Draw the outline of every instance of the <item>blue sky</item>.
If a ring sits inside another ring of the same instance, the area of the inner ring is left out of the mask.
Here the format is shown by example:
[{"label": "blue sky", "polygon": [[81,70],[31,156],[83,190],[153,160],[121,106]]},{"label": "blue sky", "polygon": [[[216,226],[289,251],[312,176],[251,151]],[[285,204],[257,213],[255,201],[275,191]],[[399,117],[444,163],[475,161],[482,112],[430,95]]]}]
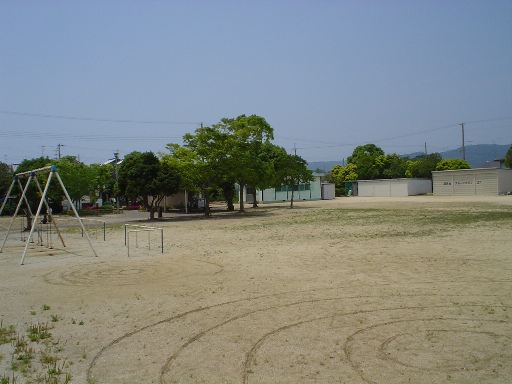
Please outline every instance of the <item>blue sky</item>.
[{"label": "blue sky", "polygon": [[387,153],[405,154],[418,151],[439,152],[461,146],[461,123],[465,123],[465,144],[512,144],[512,1],[221,1],[46,1],[0,0],[0,161],[12,164],[27,158],[56,155],[57,144],[61,144],[61,155],[78,155],[84,163],[103,162],[119,151],[121,157],[132,151],[165,151],[165,143],[180,142],[184,133],[191,133],[201,124],[212,125],[224,117],[255,114],[263,116],[274,129],[275,143],[311,162],[341,160],[349,156],[357,145],[375,143]]}]

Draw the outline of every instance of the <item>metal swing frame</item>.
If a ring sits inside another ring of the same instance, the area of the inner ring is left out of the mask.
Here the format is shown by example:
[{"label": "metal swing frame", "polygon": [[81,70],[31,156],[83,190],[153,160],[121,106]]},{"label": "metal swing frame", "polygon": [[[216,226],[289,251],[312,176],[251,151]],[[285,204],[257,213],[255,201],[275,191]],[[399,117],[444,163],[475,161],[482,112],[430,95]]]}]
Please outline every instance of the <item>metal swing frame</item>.
[{"label": "metal swing frame", "polygon": [[[64,247],[66,247],[64,240],[52,215],[46,197],[52,178],[55,175],[68,201],[72,201],[54,165],[20,173],[15,175],[8,192],[6,196],[9,196],[12,189],[17,182],[21,190],[23,190],[22,194],[20,198],[4,239],[0,248],[0,252],[2,252],[16,217],[23,202],[25,202],[31,217],[33,216],[26,195],[30,182],[34,179],[39,192],[41,193],[41,199],[39,203],[38,208],[31,227],[30,233],[27,239],[20,264],[23,265],[24,261],[29,245],[31,239],[40,215],[44,204],[49,215],[49,219],[54,226]],[[70,205],[84,233],[95,256],[98,256],[93,246],[89,236],[77,211],[73,204]],[[43,192],[36,175],[42,172],[50,172]],[[19,176],[25,176],[29,175],[24,188],[22,186]],[[0,209],[0,216],[7,200],[5,199]]]}]

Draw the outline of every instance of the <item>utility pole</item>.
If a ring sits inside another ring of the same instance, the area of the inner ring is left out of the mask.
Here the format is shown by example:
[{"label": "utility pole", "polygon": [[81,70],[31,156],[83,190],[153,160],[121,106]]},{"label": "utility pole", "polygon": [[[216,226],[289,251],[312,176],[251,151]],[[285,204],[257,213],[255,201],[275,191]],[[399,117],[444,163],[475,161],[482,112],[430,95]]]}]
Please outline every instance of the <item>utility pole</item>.
[{"label": "utility pole", "polygon": [[59,149],[65,145],[59,144],[57,145],[57,149],[58,159],[62,158],[61,157],[61,150]]},{"label": "utility pole", "polygon": [[462,130],[462,159],[465,160],[465,148],[464,131],[464,123],[460,123]]},{"label": "utility pole", "polygon": [[119,215],[120,211],[119,203],[118,190],[118,169],[119,153],[117,152],[114,153],[115,159],[115,168],[116,186],[116,200],[117,212]]},{"label": "utility pole", "polygon": [[41,146],[42,150],[42,156],[44,159],[44,152],[45,146],[43,145]]},{"label": "utility pole", "polygon": [[294,149],[293,147],[294,153],[295,157],[297,153],[296,143],[294,143]]},{"label": "utility pole", "polygon": [[427,144],[425,141],[424,146],[424,151],[426,157],[427,155]]}]

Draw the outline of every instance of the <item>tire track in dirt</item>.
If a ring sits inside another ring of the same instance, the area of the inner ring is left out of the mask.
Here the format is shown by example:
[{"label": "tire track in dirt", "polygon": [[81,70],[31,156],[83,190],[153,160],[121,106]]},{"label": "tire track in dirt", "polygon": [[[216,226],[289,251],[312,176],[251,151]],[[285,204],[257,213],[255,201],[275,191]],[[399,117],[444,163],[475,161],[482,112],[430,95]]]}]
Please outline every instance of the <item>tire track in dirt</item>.
[{"label": "tire track in dirt", "polygon": [[[161,383],[180,382],[215,382],[220,381],[259,382],[258,372],[274,372],[275,381],[302,382],[321,380],[324,372],[344,374],[347,381],[370,383],[375,381],[372,372],[384,371],[405,376],[404,356],[393,349],[407,336],[419,346],[426,334],[471,334],[475,337],[469,338],[476,345],[489,345],[488,331],[479,333],[467,325],[492,321],[501,330],[493,336],[497,343],[506,344],[506,335],[510,333],[510,323],[503,318],[499,319],[508,307],[492,300],[494,296],[419,294],[395,296],[384,295],[350,296],[342,293],[344,287],[276,294],[237,300],[192,310],[144,327],[114,340],[99,351],[88,368],[87,378],[99,382],[117,382],[148,378]],[[512,356],[510,349],[505,347],[501,357],[491,357],[490,350],[481,350],[480,357],[473,357],[483,375],[500,375],[504,373],[503,359]],[[435,374],[446,379],[446,375],[464,376],[464,372],[475,372],[470,370],[417,365],[412,379],[418,382],[417,372]],[[383,330],[379,345],[367,350],[361,346],[369,343],[367,337],[374,330]],[[458,348],[458,338],[453,338],[453,350],[465,356]],[[364,361],[364,356],[371,356],[378,363],[371,365]],[[209,368],[220,365],[224,366],[222,372]],[[428,355],[429,347],[415,352]],[[420,332],[418,324],[431,325]],[[329,351],[329,357],[321,356],[323,351]],[[486,366],[481,361],[494,361]],[[211,372],[217,372],[220,376],[212,377]],[[492,308],[491,314],[482,308]],[[423,305],[409,305],[420,301]],[[427,311],[429,316],[418,316]],[[404,329],[404,325],[409,325],[409,330]]]},{"label": "tire track in dirt", "polygon": [[184,278],[193,275],[214,275],[222,272],[223,268],[220,264],[198,260],[189,259],[185,261],[174,261],[166,263],[139,261],[134,261],[133,263],[119,262],[103,262],[92,264],[68,267],[55,270],[44,275],[43,278],[46,283],[56,285],[85,286],[92,284],[102,286],[112,286],[135,285],[149,281],[159,280],[167,278],[172,275],[175,279]]}]

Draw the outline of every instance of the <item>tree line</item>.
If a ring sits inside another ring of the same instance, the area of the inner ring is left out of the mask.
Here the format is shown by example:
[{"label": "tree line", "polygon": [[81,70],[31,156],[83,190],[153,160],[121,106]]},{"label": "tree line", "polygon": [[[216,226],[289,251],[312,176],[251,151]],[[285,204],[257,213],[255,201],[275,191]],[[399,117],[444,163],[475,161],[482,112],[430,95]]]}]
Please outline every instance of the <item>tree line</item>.
[{"label": "tree line", "polygon": [[[234,210],[234,205],[237,201],[244,212],[244,186],[260,190],[272,187],[288,186],[292,192],[291,207],[293,207],[293,188],[300,183],[310,183],[313,179],[312,173],[307,167],[307,162],[299,156],[290,154],[283,148],[272,143],[274,131],[263,117],[255,115],[241,115],[235,118],[225,118],[209,127],[202,127],[184,135],[182,144],[170,143],[166,145],[167,152],[131,152],[119,163],[96,164],[86,165],[73,156],[66,156],[56,160],[45,157],[22,160],[14,173],[21,173],[55,164],[75,207],[86,196],[90,196],[92,204],[100,197],[104,200],[119,198],[125,206],[141,202],[152,219],[164,197],[172,195],[182,190],[201,194],[205,200],[205,215],[209,215],[209,199],[215,197],[225,201],[227,210]],[[432,178],[432,171],[471,168],[466,161],[458,159],[443,159],[438,152],[411,158],[400,156],[395,153],[387,154],[375,144],[366,144],[355,148],[345,165],[336,165],[327,173],[327,180],[335,184],[337,196],[345,195],[345,181],[357,180],[386,179],[407,177],[420,178]],[[4,199],[14,176],[8,165],[0,162],[0,203]],[[62,211],[63,192],[58,185],[52,185],[48,191],[47,200],[54,213]],[[41,196],[34,185],[30,185],[27,191],[28,200],[32,208],[36,208]],[[505,165],[512,169],[512,144],[505,155]],[[10,197],[18,197],[22,194],[16,183]],[[43,185],[47,175],[37,175]],[[255,195],[253,204],[257,204]]]},{"label": "tree line", "polygon": [[[336,192],[338,196],[345,194],[345,182],[355,180],[393,179],[394,178],[432,178],[432,171],[463,169],[468,169],[472,167],[464,160],[460,159],[443,159],[439,153],[434,153],[426,155],[422,155],[412,158],[397,155],[396,153],[385,154],[383,150],[374,144],[366,144],[355,148],[352,153],[347,159],[346,165],[336,165],[332,167],[327,176],[327,180],[335,184]],[[512,144],[506,155],[505,164],[512,169]]]},{"label": "tree line", "polygon": [[[75,156],[67,156],[55,161],[47,157],[22,160],[14,173],[21,173],[54,164],[75,206],[85,196],[90,196],[92,204],[99,195],[109,198],[118,197],[126,205],[140,201],[153,219],[162,199],[183,190],[202,195],[205,200],[205,215],[209,215],[209,200],[214,195],[225,201],[228,210],[234,210],[234,204],[238,201],[240,211],[244,211],[244,187],[262,189],[287,185],[293,190],[300,183],[307,183],[313,180],[312,172],[307,168],[307,162],[299,156],[290,154],[283,148],[273,144],[273,129],[263,117],[255,115],[241,115],[235,118],[224,118],[218,123],[197,129],[184,135],[182,144],[168,143],[165,152],[156,153],[135,151],[127,154],[121,162],[87,165],[78,161]],[[62,211],[63,192],[56,186],[50,186],[46,199],[55,213]],[[0,197],[5,197],[13,178],[8,166],[0,162]],[[36,207],[41,197],[35,186],[29,186],[27,193],[30,204]],[[21,192],[16,184],[11,196],[21,196]],[[44,184],[47,175],[37,175]],[[290,206],[293,207],[293,192]]]}]

